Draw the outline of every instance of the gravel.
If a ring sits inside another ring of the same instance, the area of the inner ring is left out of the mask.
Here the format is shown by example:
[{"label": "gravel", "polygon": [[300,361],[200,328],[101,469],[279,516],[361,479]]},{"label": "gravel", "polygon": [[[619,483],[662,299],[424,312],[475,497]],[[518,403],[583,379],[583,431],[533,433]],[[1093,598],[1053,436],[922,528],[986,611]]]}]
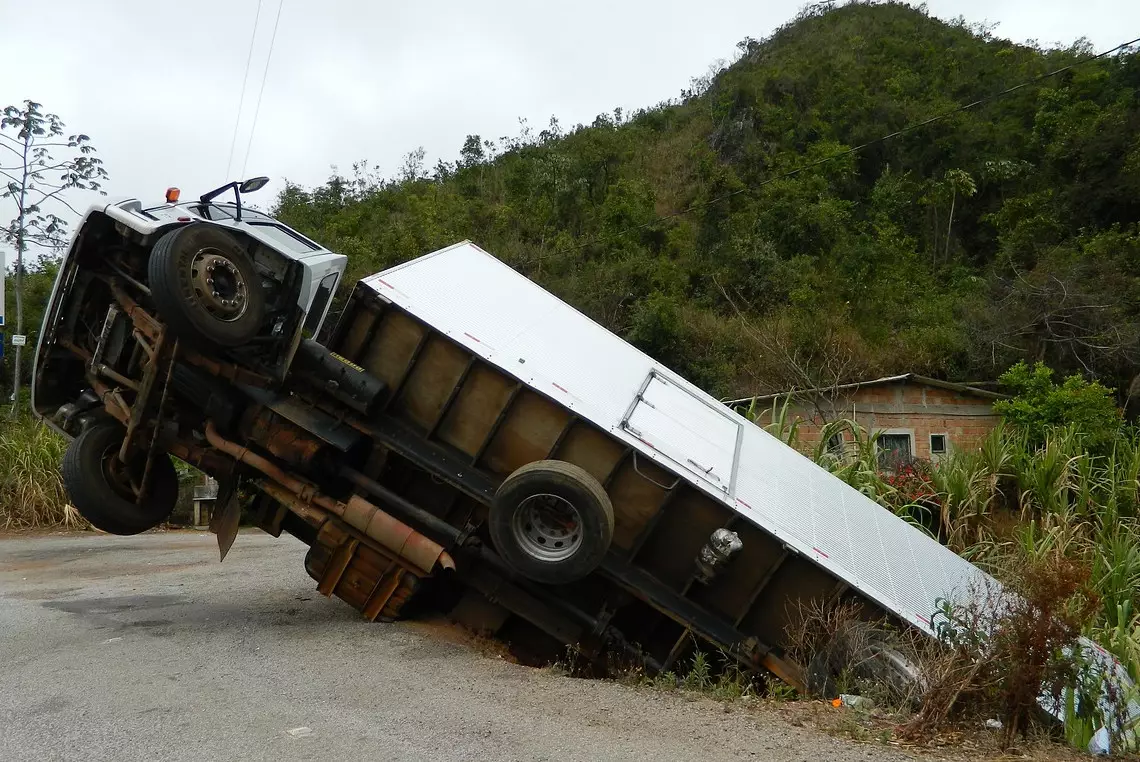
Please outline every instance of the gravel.
[{"label": "gravel", "polygon": [[573,679],[509,663],[470,646],[453,627],[425,623],[367,624],[343,602],[321,598],[302,568],[304,546],[290,538],[243,532],[221,566],[212,535],[172,532],[121,538],[90,534],[0,538],[0,756],[5,760],[292,760],[365,759],[436,760],[824,760],[831,762],[912,759],[903,750],[846,741],[785,720],[779,711],[761,707],[726,707],[716,702],[606,682]]}]

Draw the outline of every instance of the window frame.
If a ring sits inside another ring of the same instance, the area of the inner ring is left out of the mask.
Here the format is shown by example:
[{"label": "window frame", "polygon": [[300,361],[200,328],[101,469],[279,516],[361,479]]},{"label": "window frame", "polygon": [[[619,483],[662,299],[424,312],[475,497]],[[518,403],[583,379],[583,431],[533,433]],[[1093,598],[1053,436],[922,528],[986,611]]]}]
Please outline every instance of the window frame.
[{"label": "window frame", "polygon": [[321,247],[317,244],[279,222],[275,221],[263,221],[255,220],[247,221],[243,218],[242,222],[254,228],[272,228],[276,229],[306,248],[305,250],[298,249],[294,249],[294,253],[302,256],[306,256],[315,252],[321,251]]},{"label": "window frame", "polygon": [[915,432],[913,428],[892,428],[879,430],[878,435],[875,440],[876,456],[876,461],[879,467],[883,469],[889,468],[882,463],[883,449],[881,443],[883,437],[888,436],[906,436],[908,439],[909,457],[912,461],[916,458],[915,445]]},{"label": "window frame", "polygon": [[[931,432],[928,436],[929,451],[932,459],[936,456],[940,457],[949,454],[950,444],[948,433],[942,432]],[[934,437],[942,437],[943,443],[943,448],[937,452],[934,448]]]},{"label": "window frame", "polygon": [[[310,309],[302,324],[302,335],[315,339],[319,333],[332,303],[336,288],[339,284],[341,272],[329,272],[317,284]],[[312,308],[317,307],[317,301],[322,295],[324,291],[324,302],[319,309],[319,313]],[[326,291],[323,284],[332,278],[332,285]],[[310,323],[315,319],[315,323],[310,327]]]},{"label": "window frame", "polygon": [[827,453],[841,460],[846,453],[847,441],[842,431],[838,431],[831,435],[828,439],[825,445]]}]

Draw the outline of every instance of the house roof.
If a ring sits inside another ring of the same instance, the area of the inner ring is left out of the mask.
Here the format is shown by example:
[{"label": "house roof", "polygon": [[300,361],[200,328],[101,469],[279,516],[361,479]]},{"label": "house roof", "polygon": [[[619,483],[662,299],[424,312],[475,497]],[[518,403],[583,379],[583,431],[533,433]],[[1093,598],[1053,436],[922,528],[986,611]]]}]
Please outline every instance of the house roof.
[{"label": "house roof", "polygon": [[734,405],[746,403],[768,401],[789,396],[857,389],[872,386],[909,382],[949,390],[982,398],[994,400],[1007,399],[1008,395],[982,389],[975,385],[945,381],[912,373],[906,373],[865,381],[843,384],[832,387],[818,387],[806,389],[791,390],[726,401],[726,405]]}]

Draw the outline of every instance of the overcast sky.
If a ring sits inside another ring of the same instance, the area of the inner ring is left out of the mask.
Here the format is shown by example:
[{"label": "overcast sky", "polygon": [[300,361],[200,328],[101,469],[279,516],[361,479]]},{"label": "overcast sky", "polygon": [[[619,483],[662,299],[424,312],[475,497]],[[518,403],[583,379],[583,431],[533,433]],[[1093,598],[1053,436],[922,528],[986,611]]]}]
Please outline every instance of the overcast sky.
[{"label": "overcast sky", "polygon": [[[554,115],[566,126],[591,121],[599,112],[650,105],[675,96],[715,61],[733,57],[736,42],[747,36],[763,38],[798,12],[801,0],[576,0],[572,2],[373,2],[362,0],[262,0],[232,168],[227,166],[258,3],[254,0],[197,0],[191,3],[77,0],[0,0],[0,106],[32,98],[63,118],[69,129],[88,133],[111,174],[109,193],[159,203],[166,186],[178,185],[186,198],[242,175],[269,175],[274,182],[254,200],[267,205],[285,178],[310,186],[326,180],[333,165],[348,173],[354,161],[365,159],[390,176],[409,150],[424,146],[429,167],[437,158],[454,159],[467,133],[493,138],[517,134],[520,116],[537,131]],[[934,0],[928,4],[933,16],[997,23],[996,34],[1016,41],[1069,42],[1086,36],[1099,51],[1140,35],[1140,3],[1128,0]],[[278,9],[282,8],[250,151],[250,130]],[[13,213],[0,201],[0,215],[6,222]],[[78,208],[89,199],[72,198]]]}]

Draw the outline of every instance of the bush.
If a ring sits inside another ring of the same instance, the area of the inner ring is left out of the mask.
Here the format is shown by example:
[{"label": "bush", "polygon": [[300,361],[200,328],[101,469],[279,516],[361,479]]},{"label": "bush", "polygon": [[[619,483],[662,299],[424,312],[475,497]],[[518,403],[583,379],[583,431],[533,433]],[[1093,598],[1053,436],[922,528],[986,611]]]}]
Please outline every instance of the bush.
[{"label": "bush", "polygon": [[[1063,706],[1067,692],[1081,683],[1080,677],[1086,670],[1080,655],[1072,649],[1083,631],[1091,626],[1100,608],[1100,599],[1091,587],[1089,568],[1053,552],[1026,561],[1001,593],[994,589],[970,591],[970,598],[956,605],[946,601],[932,619],[938,639],[944,649],[937,667],[927,667],[930,685],[920,711],[907,727],[906,735],[921,736],[935,732],[948,720],[998,717],[1003,723],[1003,742],[1007,747],[1017,735],[1025,735],[1039,710],[1038,699],[1046,695],[1059,707]],[[1086,707],[1096,703],[1084,701]]]},{"label": "bush", "polygon": [[1071,427],[1080,435],[1089,449],[1101,452],[1107,451],[1119,434],[1122,423],[1122,414],[1115,404],[1112,390],[1095,381],[1090,383],[1078,375],[1069,376],[1059,385],[1053,381],[1053,370],[1038,361],[1031,369],[1025,362],[1018,362],[1000,377],[1002,385],[1013,394],[1013,398],[995,403],[994,408],[1013,427],[1027,436],[1030,445],[1038,446],[1044,443],[1050,429]]}]

